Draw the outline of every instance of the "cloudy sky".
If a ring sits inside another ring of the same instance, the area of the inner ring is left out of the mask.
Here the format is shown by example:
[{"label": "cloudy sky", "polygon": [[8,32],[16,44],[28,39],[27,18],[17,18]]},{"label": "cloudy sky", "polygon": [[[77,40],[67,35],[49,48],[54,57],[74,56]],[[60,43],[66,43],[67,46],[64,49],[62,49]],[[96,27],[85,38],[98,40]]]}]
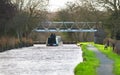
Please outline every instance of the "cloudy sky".
[{"label": "cloudy sky", "polygon": [[68,2],[72,2],[70,1],[74,2],[76,0],[49,0],[49,4],[48,9],[50,11],[56,11],[60,9],[65,7],[65,4]]}]

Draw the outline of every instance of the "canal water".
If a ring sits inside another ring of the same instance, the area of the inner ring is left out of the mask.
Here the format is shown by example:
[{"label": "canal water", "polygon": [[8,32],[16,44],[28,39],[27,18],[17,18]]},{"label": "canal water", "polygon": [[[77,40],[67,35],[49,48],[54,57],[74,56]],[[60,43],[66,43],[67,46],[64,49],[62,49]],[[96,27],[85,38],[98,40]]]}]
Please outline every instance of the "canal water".
[{"label": "canal water", "polygon": [[29,47],[17,49],[13,49],[5,52],[0,53],[0,75],[74,75],[74,69],[78,63],[82,62],[83,61],[82,56],[82,52],[80,48],[74,44],[66,44],[62,46],[57,46],[53,47],[49,46],[49,47],[45,45],[41,45],[37,44],[39,45],[34,45],[33,47]]}]

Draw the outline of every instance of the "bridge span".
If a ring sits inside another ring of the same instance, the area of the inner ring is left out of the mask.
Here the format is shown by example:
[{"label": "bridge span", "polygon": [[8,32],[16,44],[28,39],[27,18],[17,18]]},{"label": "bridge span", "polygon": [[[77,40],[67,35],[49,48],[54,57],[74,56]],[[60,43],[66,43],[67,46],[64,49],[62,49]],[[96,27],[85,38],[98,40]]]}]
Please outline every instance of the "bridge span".
[{"label": "bridge span", "polygon": [[97,31],[97,27],[98,29],[100,25],[101,26],[102,23],[100,22],[43,22],[39,23],[38,27],[33,30],[33,31],[38,32],[96,32]]},{"label": "bridge span", "polygon": [[50,47],[46,47],[46,45],[41,45],[37,44],[39,45],[34,45],[33,47],[29,47],[17,49],[13,49],[2,53],[0,53],[0,75],[74,75],[74,69],[77,64],[83,61],[82,56],[82,52],[79,47],[74,44],[69,44],[71,45],[66,44],[62,46]]}]

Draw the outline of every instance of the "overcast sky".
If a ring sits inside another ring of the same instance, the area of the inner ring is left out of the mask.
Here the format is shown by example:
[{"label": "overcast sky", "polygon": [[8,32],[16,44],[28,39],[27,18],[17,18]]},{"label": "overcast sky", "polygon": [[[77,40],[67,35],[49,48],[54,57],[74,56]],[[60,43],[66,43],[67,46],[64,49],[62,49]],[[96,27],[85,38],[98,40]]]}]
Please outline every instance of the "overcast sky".
[{"label": "overcast sky", "polygon": [[49,0],[49,4],[48,9],[50,11],[56,11],[60,9],[65,7],[65,4],[68,2],[72,2],[70,1],[74,2],[76,0]]}]

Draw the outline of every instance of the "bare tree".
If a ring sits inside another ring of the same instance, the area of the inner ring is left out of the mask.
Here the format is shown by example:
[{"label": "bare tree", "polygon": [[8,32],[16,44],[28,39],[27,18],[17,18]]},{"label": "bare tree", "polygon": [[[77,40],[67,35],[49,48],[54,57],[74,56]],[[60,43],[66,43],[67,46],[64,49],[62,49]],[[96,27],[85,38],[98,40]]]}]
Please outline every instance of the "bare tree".
[{"label": "bare tree", "polygon": [[[75,3],[68,2],[66,5],[66,9],[64,9],[58,12],[58,16],[59,20],[64,21],[69,21],[82,22],[80,21],[87,22],[89,21],[92,22],[90,21],[94,22],[98,22],[104,19],[106,15],[106,12],[104,12],[98,9],[99,6],[97,7],[96,8],[97,4],[92,0],[79,0]],[[80,40],[79,35],[83,34],[81,33],[70,33],[71,35],[74,34],[71,38],[75,39]],[[87,35],[89,35],[92,33],[83,33],[84,36],[83,37],[84,39],[82,40],[89,41],[86,39],[90,37]],[[84,37],[88,36],[87,38]]]},{"label": "bare tree", "polygon": [[8,21],[13,18],[16,12],[16,7],[9,1],[11,0],[0,0],[0,35],[5,35],[6,33],[6,29],[7,25],[6,27],[7,20]]},{"label": "bare tree", "polygon": [[17,7],[17,12],[15,17],[8,22],[9,26],[8,28],[8,32],[10,35],[10,30],[12,29],[14,33],[14,35],[15,35],[19,38],[24,37],[28,37],[30,33],[33,29],[34,28],[37,26],[40,21],[45,19],[46,17],[46,13],[47,13],[45,9],[46,5],[47,7],[48,1],[49,0],[12,0],[12,3],[16,5]]},{"label": "bare tree", "polygon": [[[108,20],[106,22],[106,27],[110,30],[111,36],[112,38],[116,38],[116,36],[120,34],[120,27],[119,29],[120,21],[119,23],[120,17],[120,0],[98,0],[98,3],[102,4],[103,7],[107,9],[106,10],[110,13]],[[119,38],[120,38],[120,37],[119,36]]]}]

